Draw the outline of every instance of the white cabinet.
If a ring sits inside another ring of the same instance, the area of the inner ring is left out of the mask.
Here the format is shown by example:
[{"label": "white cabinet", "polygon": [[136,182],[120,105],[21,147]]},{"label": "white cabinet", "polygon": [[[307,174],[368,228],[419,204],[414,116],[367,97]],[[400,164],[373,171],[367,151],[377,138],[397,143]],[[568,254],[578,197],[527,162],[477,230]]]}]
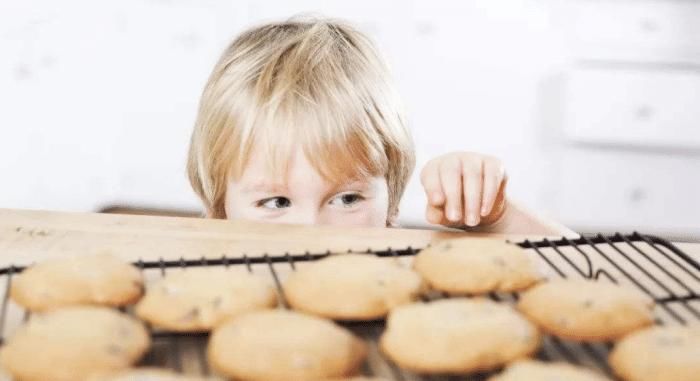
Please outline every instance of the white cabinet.
[{"label": "white cabinet", "polygon": [[557,21],[569,47],[570,64],[563,77],[561,98],[556,101],[563,108],[555,112],[559,120],[549,135],[562,137],[550,158],[557,168],[554,172],[553,213],[564,223],[579,231],[627,231],[635,229],[646,232],[676,235],[700,235],[700,69],[700,1],[631,0],[573,0],[558,3]]},{"label": "white cabinet", "polygon": [[700,63],[700,2],[696,1],[650,0],[612,0],[608,1],[592,0],[576,0],[567,2],[562,21],[574,44],[574,57],[587,60],[606,60],[687,63]]},{"label": "white cabinet", "polygon": [[697,180],[700,170],[700,157],[653,155],[636,152],[618,152],[612,151],[568,149],[557,158],[560,164],[559,171],[554,176],[557,180],[555,196],[558,214],[571,225],[587,230],[613,230],[624,231],[639,230],[649,232],[672,232],[676,234],[697,234],[700,230],[700,184]]},{"label": "white cabinet", "polygon": [[700,149],[700,74],[693,71],[675,71],[592,68],[578,68],[570,72],[565,90],[566,98],[564,117],[564,128],[567,139],[572,142],[595,143],[652,147]]}]

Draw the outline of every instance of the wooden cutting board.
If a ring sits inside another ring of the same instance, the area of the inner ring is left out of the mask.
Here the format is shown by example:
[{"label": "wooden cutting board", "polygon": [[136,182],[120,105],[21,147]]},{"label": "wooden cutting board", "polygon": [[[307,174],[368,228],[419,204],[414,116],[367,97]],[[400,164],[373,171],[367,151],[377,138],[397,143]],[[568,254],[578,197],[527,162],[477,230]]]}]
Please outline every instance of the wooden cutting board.
[{"label": "wooden cutting board", "polygon": [[25,265],[48,257],[72,254],[91,254],[99,252],[110,252],[128,260],[177,259],[182,257],[187,259],[231,257],[282,254],[286,253],[301,254],[307,251],[312,253],[377,250],[390,248],[399,249],[409,247],[420,248],[435,240],[461,236],[485,236],[498,237],[514,241],[526,238],[539,239],[543,236],[486,234],[468,233],[455,231],[387,228],[362,228],[290,225],[177,217],[167,217],[39,211],[0,209],[0,268],[10,264]]}]

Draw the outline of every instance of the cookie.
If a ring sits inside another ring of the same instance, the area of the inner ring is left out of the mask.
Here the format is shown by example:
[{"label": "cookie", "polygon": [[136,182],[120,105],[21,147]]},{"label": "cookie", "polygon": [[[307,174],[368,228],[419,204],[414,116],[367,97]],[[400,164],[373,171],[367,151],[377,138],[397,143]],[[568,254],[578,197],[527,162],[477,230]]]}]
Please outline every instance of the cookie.
[{"label": "cookie", "polygon": [[109,308],[92,306],[78,306],[61,308],[42,314],[34,314],[25,325],[21,326],[0,351],[0,362],[3,368],[17,379],[25,381],[81,381],[95,375],[126,368],[139,360],[149,347],[150,339],[146,330],[140,322],[126,315]]},{"label": "cookie", "polygon": [[277,297],[273,284],[266,278],[241,270],[218,268],[191,268],[191,269],[171,271],[162,279],[147,287],[146,293],[135,309],[137,316],[158,328],[181,332],[194,331],[207,331],[223,321],[239,314],[253,310],[274,307],[277,303]]},{"label": "cookie", "polygon": [[654,320],[653,311],[654,301],[648,295],[630,286],[622,286],[608,283],[585,280],[554,280],[536,286],[522,294],[518,303],[518,309],[547,333],[570,340],[588,342],[614,340],[640,328],[653,324]]},{"label": "cookie", "polygon": [[433,289],[453,294],[482,294],[490,292],[510,292],[526,289],[541,280],[542,276],[533,259],[522,249],[515,245],[500,240],[480,238],[457,238],[438,242],[422,250],[416,255],[413,266]]},{"label": "cookie", "polygon": [[344,377],[354,375],[366,356],[367,350],[365,344],[345,329],[335,325],[332,321],[291,311],[279,310],[268,310],[248,313],[233,319],[212,331],[208,349],[208,355],[210,366],[224,376],[236,379],[253,381],[262,380],[270,381],[279,380],[313,380]]},{"label": "cookie", "polygon": [[616,375],[626,381],[700,381],[700,326],[669,326],[665,327],[655,326],[630,334],[617,343],[610,355],[609,362]]},{"label": "cookie", "polygon": [[284,286],[285,295],[288,302],[293,308],[308,313],[339,320],[369,320],[383,318],[393,307],[414,301],[423,289],[423,282],[420,276],[412,270],[403,267],[393,258],[380,258],[373,255],[353,254],[344,254],[327,257],[300,268],[289,277]]},{"label": "cookie", "polygon": [[182,375],[166,369],[150,368],[138,368],[112,373],[108,375],[103,375],[92,377],[88,381],[212,381],[215,379],[199,377]]},{"label": "cookie", "polygon": [[141,297],[143,288],[142,275],[138,269],[126,262],[112,255],[106,254],[82,255],[52,259],[37,264],[26,269],[13,280],[11,290],[11,298],[20,305],[32,311],[44,311],[63,306],[87,304],[111,306],[115,307],[128,305],[134,303]]},{"label": "cookie", "polygon": [[488,379],[488,381],[555,381],[559,380],[564,381],[610,381],[610,379],[592,370],[575,366],[561,362],[550,363],[532,360],[520,360],[511,364],[501,373]]},{"label": "cookie", "polygon": [[419,373],[431,374],[444,373],[467,373],[493,369],[511,361],[529,356],[539,348],[540,336],[536,327],[509,306],[484,299],[453,298],[425,303],[416,303],[395,308],[388,316],[386,329],[380,339],[380,347],[383,353],[401,367]]}]

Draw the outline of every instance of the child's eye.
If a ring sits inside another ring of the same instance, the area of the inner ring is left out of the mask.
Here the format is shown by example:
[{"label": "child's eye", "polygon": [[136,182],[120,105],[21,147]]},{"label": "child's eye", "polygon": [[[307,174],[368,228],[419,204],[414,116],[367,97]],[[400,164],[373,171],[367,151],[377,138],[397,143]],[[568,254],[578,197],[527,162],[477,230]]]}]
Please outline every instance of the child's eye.
[{"label": "child's eye", "polygon": [[257,206],[260,207],[270,209],[278,209],[287,208],[291,205],[291,201],[285,197],[271,197],[273,198],[264,199],[257,202]]},{"label": "child's eye", "polygon": [[331,200],[330,204],[334,205],[338,205],[348,207],[353,205],[360,201],[364,200],[364,197],[362,195],[355,193],[348,193],[342,194],[337,196]]}]

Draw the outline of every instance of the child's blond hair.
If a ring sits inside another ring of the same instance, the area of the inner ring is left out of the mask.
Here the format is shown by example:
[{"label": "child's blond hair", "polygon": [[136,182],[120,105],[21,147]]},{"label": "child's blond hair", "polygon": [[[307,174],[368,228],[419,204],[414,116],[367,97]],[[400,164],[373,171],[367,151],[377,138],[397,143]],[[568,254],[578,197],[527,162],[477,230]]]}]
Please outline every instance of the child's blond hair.
[{"label": "child's blond hair", "polygon": [[227,218],[224,207],[227,185],[230,180],[240,178],[254,145],[259,145],[267,157],[269,168],[280,178],[285,178],[287,168],[286,164],[295,147],[301,147],[309,161],[324,179],[336,184],[372,176],[383,176],[387,182],[389,194],[389,216],[394,216],[415,162],[413,145],[398,98],[385,65],[372,44],[363,34],[343,23],[325,20],[294,20],[267,24],[246,31],[231,43],[216,65],[203,92],[195,127],[191,139],[187,169],[192,187],[205,204],[207,215],[214,218]]}]

